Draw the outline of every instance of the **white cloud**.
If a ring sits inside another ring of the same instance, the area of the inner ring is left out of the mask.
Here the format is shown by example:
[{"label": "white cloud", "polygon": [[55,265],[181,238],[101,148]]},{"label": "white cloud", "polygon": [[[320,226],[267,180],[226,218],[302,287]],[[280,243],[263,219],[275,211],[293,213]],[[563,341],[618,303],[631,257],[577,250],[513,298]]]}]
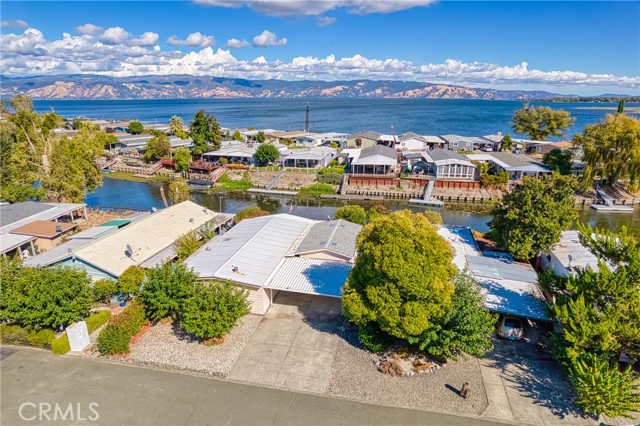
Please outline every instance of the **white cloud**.
[{"label": "white cloud", "polygon": [[[623,91],[637,92],[640,87],[640,76],[618,76],[611,74],[591,74],[568,70],[557,70],[545,71],[533,68],[527,62],[511,65],[471,62],[449,59],[441,63],[430,63],[422,64],[395,58],[370,58],[360,55],[338,58],[333,55],[324,57],[306,56],[296,57],[289,61],[267,60],[263,55],[249,60],[239,60],[228,50],[220,49],[214,50],[210,47],[186,53],[174,50],[163,50],[157,45],[151,46],[156,33],[144,33],[136,40],[122,34],[130,34],[123,29],[109,33],[112,41],[123,40],[119,43],[107,44],[102,41],[108,31],[98,35],[72,35],[65,32],[61,38],[52,41],[46,40],[42,32],[33,28],[28,28],[21,34],[0,34],[1,68],[6,75],[19,76],[42,74],[55,74],[85,73],[118,76],[186,74],[246,78],[250,79],[319,80],[364,79],[380,80],[385,79],[430,82],[473,86],[535,88],[582,87],[616,87]],[[150,44],[134,45],[135,40]]]},{"label": "white cloud", "polygon": [[188,35],[186,39],[182,40],[174,36],[169,37],[167,41],[168,44],[176,46],[204,47],[212,46],[216,42],[214,36],[208,36],[204,35],[199,32],[195,32]]},{"label": "white cloud", "polygon": [[28,28],[28,24],[26,21],[22,20],[2,20],[0,23],[0,27],[5,28]]},{"label": "white cloud", "polygon": [[259,13],[264,15],[281,17],[300,16],[313,16],[337,9],[344,9],[347,13],[356,14],[391,13],[416,7],[432,5],[437,0],[250,0],[194,0],[195,3],[205,6],[235,8],[246,6]]},{"label": "white cloud", "polygon": [[144,32],[140,37],[132,39],[130,43],[136,46],[155,46],[159,39],[159,34],[154,32]]},{"label": "white cloud", "polygon": [[89,23],[79,26],[76,27],[75,31],[77,34],[94,36],[102,34],[105,31],[102,27]]},{"label": "white cloud", "polygon": [[317,26],[322,27],[327,27],[333,25],[337,20],[338,19],[334,17],[324,16],[318,16],[316,19]]},{"label": "white cloud", "polygon": [[233,48],[237,49],[244,48],[249,46],[249,44],[245,39],[241,40],[234,38],[227,40],[227,47],[229,48]]},{"label": "white cloud", "polygon": [[103,43],[112,45],[121,44],[127,41],[131,34],[125,30],[121,27],[111,27],[106,30],[100,35],[100,39]]},{"label": "white cloud", "polygon": [[278,39],[276,34],[268,30],[264,30],[261,34],[258,35],[253,38],[253,46],[258,47],[264,48],[262,47],[281,46],[287,44],[287,38]]}]

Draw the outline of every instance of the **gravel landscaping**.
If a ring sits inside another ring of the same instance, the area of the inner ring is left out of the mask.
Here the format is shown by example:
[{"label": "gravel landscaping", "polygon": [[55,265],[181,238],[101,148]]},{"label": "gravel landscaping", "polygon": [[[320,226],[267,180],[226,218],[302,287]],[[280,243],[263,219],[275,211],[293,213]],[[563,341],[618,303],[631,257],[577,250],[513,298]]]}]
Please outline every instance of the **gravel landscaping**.
[{"label": "gravel landscaping", "polygon": [[225,377],[231,369],[262,318],[256,315],[247,315],[240,320],[238,324],[226,337],[223,344],[212,346],[206,346],[201,342],[186,335],[177,326],[170,324],[158,324],[145,333],[139,342],[131,346],[131,352],[124,361],[176,370],[184,370]]},{"label": "gravel landscaping", "polygon": [[[449,362],[447,366],[432,373],[407,377],[392,377],[378,371],[369,352],[361,348],[357,341],[357,334],[353,326],[342,324],[340,328],[341,339],[336,350],[331,375],[327,384],[326,393],[328,394],[377,404],[465,415],[480,415],[487,405],[487,398],[484,389],[478,360],[474,358]],[[468,399],[461,398],[457,392],[465,381],[469,382],[472,393]]]}]

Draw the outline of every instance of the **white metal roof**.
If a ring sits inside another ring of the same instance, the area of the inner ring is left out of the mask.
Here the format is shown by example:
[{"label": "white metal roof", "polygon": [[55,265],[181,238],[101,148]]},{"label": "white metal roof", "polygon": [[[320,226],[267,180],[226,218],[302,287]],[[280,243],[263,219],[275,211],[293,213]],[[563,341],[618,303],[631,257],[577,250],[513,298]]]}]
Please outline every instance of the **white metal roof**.
[{"label": "white metal roof", "polygon": [[5,253],[12,250],[17,248],[37,238],[35,236],[7,233],[0,233],[0,254]]},{"label": "white metal roof", "polygon": [[377,154],[365,157],[360,156],[351,163],[357,165],[390,165],[392,166],[397,165],[397,161],[386,156]]},{"label": "white metal roof", "polygon": [[19,220],[8,223],[0,228],[0,232],[8,232],[12,229],[14,229],[32,222],[38,220],[50,221],[66,215],[77,210],[84,208],[87,205],[83,203],[72,204],[74,203],[46,203],[24,202],[26,203],[6,204],[0,210],[0,214],[4,215],[2,210],[19,208],[20,205],[35,205],[49,207],[26,217],[17,215],[14,217]]},{"label": "white metal roof", "polygon": [[[73,253],[78,257],[99,268],[114,275],[118,276],[130,266],[140,264],[164,250],[175,242],[178,237],[198,228],[211,220],[228,220],[234,216],[214,212],[190,201],[186,201],[161,210],[135,222]],[[128,257],[126,252],[128,245],[132,250],[133,254]]]},{"label": "white metal roof", "polygon": [[298,244],[300,235],[317,221],[287,214],[278,214],[257,218],[244,220],[224,234],[208,242],[185,261],[186,265],[197,272],[201,278],[213,278],[233,281],[238,283],[256,286],[264,286],[285,256],[292,248],[294,244]]},{"label": "white metal roof", "polygon": [[120,228],[117,226],[95,226],[97,227],[90,228],[84,231],[79,232],[68,237],[69,240],[74,239],[96,239],[109,233],[117,230]]},{"label": "white metal roof", "polygon": [[485,297],[485,306],[491,311],[503,314],[542,320],[549,320],[542,294],[536,284],[516,280],[496,279],[477,277],[476,280],[482,286]]},{"label": "white metal roof", "polygon": [[271,280],[264,287],[280,290],[311,294],[340,297],[342,287],[345,283],[351,271],[353,265],[346,262],[331,261],[296,257],[290,257],[284,259],[279,268]]},{"label": "white metal roof", "polygon": [[561,233],[560,241],[553,246],[550,251],[567,270],[578,268],[586,269],[588,267],[595,271],[599,271],[598,258],[592,253],[590,249],[582,244],[579,238],[579,231],[573,230],[568,230]]},{"label": "white metal roof", "polygon": [[466,259],[467,255],[481,256],[470,228],[447,225],[443,225],[438,228],[438,234],[445,238],[453,249],[454,253],[453,263],[460,271],[464,270],[467,264]]},{"label": "white metal roof", "polygon": [[30,266],[34,267],[41,266],[47,266],[53,264],[71,256],[72,256],[74,251],[91,243],[91,240],[87,239],[72,239],[68,241],[35,256],[26,259],[23,263],[26,266]]}]

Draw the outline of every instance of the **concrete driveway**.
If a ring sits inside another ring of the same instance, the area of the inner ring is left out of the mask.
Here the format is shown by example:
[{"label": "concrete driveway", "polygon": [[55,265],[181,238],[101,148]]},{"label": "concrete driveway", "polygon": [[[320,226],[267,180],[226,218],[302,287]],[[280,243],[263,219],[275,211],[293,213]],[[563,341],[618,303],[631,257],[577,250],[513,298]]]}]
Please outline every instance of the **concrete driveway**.
[{"label": "concrete driveway", "polygon": [[280,292],[271,308],[252,335],[228,376],[229,379],[250,383],[280,387],[291,390],[300,390],[323,393],[330,373],[339,338],[335,333],[341,310],[341,302],[337,298]]}]

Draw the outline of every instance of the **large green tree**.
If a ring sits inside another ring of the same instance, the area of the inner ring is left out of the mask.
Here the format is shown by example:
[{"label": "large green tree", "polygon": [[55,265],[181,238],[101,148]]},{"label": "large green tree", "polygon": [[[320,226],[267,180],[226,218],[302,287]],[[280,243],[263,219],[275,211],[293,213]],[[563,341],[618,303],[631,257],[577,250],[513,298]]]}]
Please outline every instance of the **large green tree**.
[{"label": "large green tree", "polygon": [[176,162],[176,171],[182,172],[190,170],[189,169],[191,158],[191,153],[188,148],[184,147],[179,147],[173,151],[173,158]]},{"label": "large green tree", "polygon": [[263,130],[259,130],[261,131],[258,131],[255,137],[255,140],[260,143],[265,142],[266,138],[266,135]]},{"label": "large green tree", "polygon": [[81,202],[86,191],[92,191],[101,184],[101,173],[94,159],[113,140],[108,134],[92,128],[84,127],[70,139],[64,135],[58,135],[52,130],[61,124],[61,117],[51,113],[41,114],[34,113],[31,99],[24,95],[18,95],[9,101],[13,111],[3,113],[4,120],[0,121],[1,155],[0,178],[2,182],[0,195],[4,201],[17,202],[32,198],[60,202]]},{"label": "large green tree", "polygon": [[563,175],[571,174],[573,164],[572,157],[572,152],[568,150],[553,149],[543,155],[543,163],[552,170],[556,171]]},{"label": "large green tree", "polygon": [[376,216],[359,234],[357,243],[358,255],[353,269],[343,289],[343,310],[348,319],[358,325],[376,324],[383,331],[394,337],[406,339],[417,338],[434,325],[451,307],[454,290],[453,278],[456,270],[452,264],[453,252],[447,241],[438,234],[435,226],[423,215],[404,210],[385,216]]},{"label": "large green tree", "polygon": [[518,259],[530,259],[560,240],[561,232],[567,228],[577,215],[575,204],[574,195],[577,185],[576,177],[570,176],[563,176],[555,173],[541,178],[525,177],[521,183],[515,187],[514,191],[504,196],[500,204],[492,210],[493,217],[489,224],[491,231],[490,235],[498,244],[501,248],[506,250]]},{"label": "large green tree", "polygon": [[85,271],[67,267],[41,268],[22,267],[16,261],[1,257],[0,262],[0,280],[2,284],[0,295],[0,320],[18,324],[32,330],[39,330],[44,328],[61,329],[85,316],[88,312],[95,297],[90,286],[91,280]]},{"label": "large green tree", "polygon": [[222,337],[230,331],[241,317],[250,313],[247,291],[228,282],[220,282],[219,281],[198,283],[190,297],[185,300],[180,315],[180,327],[188,333],[204,340]]},{"label": "large green tree", "polygon": [[139,121],[136,120],[129,123],[128,127],[130,134],[134,135],[142,133],[144,129],[144,125]]},{"label": "large green tree", "polygon": [[511,152],[513,149],[514,144],[512,139],[510,135],[506,133],[501,140],[500,149],[503,151]]},{"label": "large green tree", "polygon": [[152,137],[147,143],[145,148],[144,157],[146,161],[155,161],[159,160],[163,157],[168,157],[171,152],[171,144],[169,138],[166,134],[162,134],[157,136]]},{"label": "large green tree", "polygon": [[264,143],[257,147],[255,155],[256,160],[259,165],[266,165],[273,162],[279,158],[280,152],[273,144]]},{"label": "large green tree", "polygon": [[583,185],[587,187],[591,186],[594,179],[599,176],[606,179],[609,185],[614,185],[619,179],[627,179],[632,186],[640,185],[640,121],[623,113],[614,114],[608,114],[602,123],[586,126],[582,134],[576,134],[573,139],[573,144],[583,150],[583,160],[586,164],[583,176]]},{"label": "large green tree", "polygon": [[194,120],[190,123],[190,135],[194,143],[194,146],[192,152],[195,155],[200,155],[211,150],[216,150],[220,148],[222,139],[221,130],[216,118],[203,110],[199,110],[194,116]]},{"label": "large green tree", "polygon": [[533,140],[538,140],[543,141],[552,136],[566,137],[563,132],[569,128],[575,122],[575,118],[571,117],[569,112],[562,110],[553,110],[552,108],[545,106],[534,107],[527,104],[523,108],[516,111],[512,118],[512,127],[515,132],[527,134]]}]

